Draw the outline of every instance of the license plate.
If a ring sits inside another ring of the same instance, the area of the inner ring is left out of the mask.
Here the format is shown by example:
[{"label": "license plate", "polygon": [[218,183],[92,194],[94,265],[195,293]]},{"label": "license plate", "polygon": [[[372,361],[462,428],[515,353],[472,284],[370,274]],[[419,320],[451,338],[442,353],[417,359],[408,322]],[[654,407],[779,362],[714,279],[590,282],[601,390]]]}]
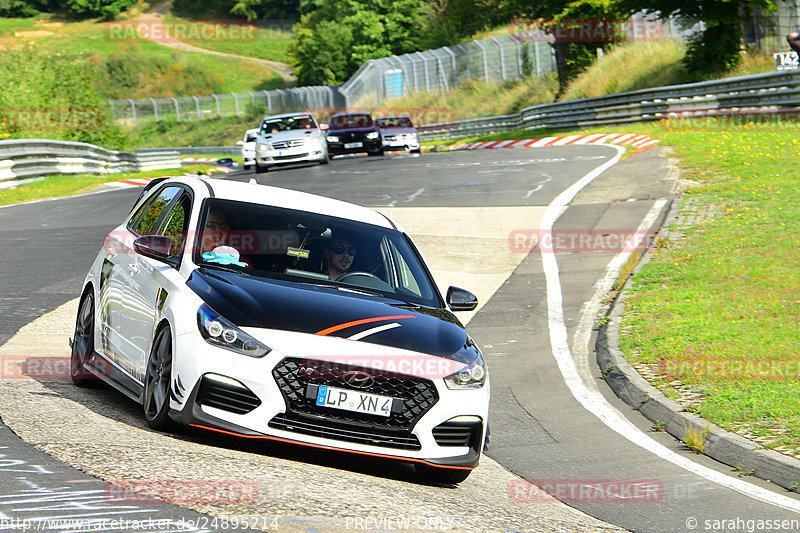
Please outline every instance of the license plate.
[{"label": "license plate", "polygon": [[317,392],[316,401],[316,405],[355,412],[365,413],[388,417],[391,416],[391,411],[393,398],[384,396],[366,393],[358,391],[325,386],[320,386]]},{"label": "license plate", "polygon": [[345,149],[358,148],[364,147],[362,142],[354,142],[352,143],[345,143],[344,146]]}]

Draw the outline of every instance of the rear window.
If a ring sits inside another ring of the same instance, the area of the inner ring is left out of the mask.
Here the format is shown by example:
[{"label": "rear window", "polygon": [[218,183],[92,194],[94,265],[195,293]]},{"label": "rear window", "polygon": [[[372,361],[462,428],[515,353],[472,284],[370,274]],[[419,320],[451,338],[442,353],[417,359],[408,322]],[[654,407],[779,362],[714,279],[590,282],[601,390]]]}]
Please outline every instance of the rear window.
[{"label": "rear window", "polygon": [[367,114],[351,114],[347,115],[336,115],[331,118],[329,125],[329,129],[367,128],[373,126],[373,121],[371,115]]}]

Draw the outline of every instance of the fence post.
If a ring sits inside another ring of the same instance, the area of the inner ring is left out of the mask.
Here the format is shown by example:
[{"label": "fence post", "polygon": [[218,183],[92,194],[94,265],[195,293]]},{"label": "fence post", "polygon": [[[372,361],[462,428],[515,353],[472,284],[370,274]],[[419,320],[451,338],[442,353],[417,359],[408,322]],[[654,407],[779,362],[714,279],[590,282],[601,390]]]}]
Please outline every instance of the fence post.
[{"label": "fence post", "polygon": [[522,57],[523,51],[522,52],[523,47],[520,41],[516,39],[512,40],[516,44],[517,54],[517,74],[520,79],[524,77]]},{"label": "fence post", "polygon": [[488,68],[488,61],[487,52],[485,48],[481,43],[481,42],[476,40],[475,43],[481,49],[483,54],[484,72],[484,76],[486,84],[490,83],[490,78]]},{"label": "fence post", "polygon": [[235,105],[235,116],[239,116],[240,113],[238,99],[236,95],[236,93],[231,93],[234,99]]},{"label": "fence post", "polygon": [[130,102],[132,113],[132,118],[135,124],[137,122],[136,109],[134,101],[132,99],[128,99],[129,104]]},{"label": "fence post", "polygon": [[272,110],[272,108],[270,96],[268,91],[266,90],[261,91],[263,92],[266,98],[267,107],[269,112],[273,111]]},{"label": "fence post", "polygon": [[251,97],[252,104],[255,108],[255,96],[253,92],[248,91],[248,93]]},{"label": "fence post", "polygon": [[159,117],[158,112],[157,105],[154,99],[155,98],[149,98],[153,105],[154,113],[156,122],[159,122]]},{"label": "fence post", "polygon": [[449,47],[446,46],[442,48],[449,54],[451,58],[453,74],[452,81],[453,87],[457,86],[457,66],[456,57],[454,53]]},{"label": "fence post", "polygon": [[214,99],[216,104],[217,110],[217,115],[219,119],[221,117],[221,113],[219,97],[215,94],[211,94]]},{"label": "fence post", "polygon": [[502,81],[506,81],[506,70],[505,65],[504,48],[501,42],[495,37],[489,38],[498,45],[500,49],[500,53],[501,71]]},{"label": "fence post", "polygon": [[180,115],[179,104],[177,98],[173,97],[171,97],[175,105],[176,116],[176,120],[177,122],[181,122]]},{"label": "fence post", "polygon": [[198,120],[203,118],[201,112],[199,102],[199,98],[196,96],[192,96],[195,102],[196,112]]},{"label": "fence post", "polygon": [[534,40],[535,48],[535,53],[536,65],[537,77],[541,77],[541,66],[540,61],[539,46],[539,42],[537,39],[535,42]]}]

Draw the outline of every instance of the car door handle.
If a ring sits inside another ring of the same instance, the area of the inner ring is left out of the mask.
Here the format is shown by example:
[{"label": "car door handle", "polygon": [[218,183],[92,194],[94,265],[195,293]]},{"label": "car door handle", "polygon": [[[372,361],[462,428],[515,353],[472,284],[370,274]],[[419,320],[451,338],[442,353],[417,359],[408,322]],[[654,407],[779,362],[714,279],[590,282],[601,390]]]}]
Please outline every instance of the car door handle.
[{"label": "car door handle", "polygon": [[133,263],[135,264],[129,264],[128,268],[132,276],[138,273],[139,272],[139,268],[138,264]]}]

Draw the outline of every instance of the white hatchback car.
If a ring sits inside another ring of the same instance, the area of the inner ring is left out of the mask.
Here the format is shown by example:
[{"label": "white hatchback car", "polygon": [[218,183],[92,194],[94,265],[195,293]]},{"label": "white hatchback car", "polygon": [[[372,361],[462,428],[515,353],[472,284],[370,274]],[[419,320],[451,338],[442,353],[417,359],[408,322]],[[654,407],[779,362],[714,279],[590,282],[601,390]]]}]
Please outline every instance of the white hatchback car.
[{"label": "white hatchback car", "polygon": [[480,350],[451,311],[473,310],[478,302],[473,294],[451,286],[443,298],[412,240],[398,224],[377,211],[320,196],[261,185],[197,177],[183,177],[151,182],[122,224],[109,233],[83,284],[72,346],[71,377],[81,387],[100,377],[142,405],[148,425],[162,430],[174,422],[221,434],[276,441],[411,462],[422,477],[446,483],[462,482],[478,464],[486,436],[490,393],[487,371]]},{"label": "white hatchback car", "polygon": [[243,140],[236,142],[240,146],[243,160],[243,168],[248,169],[255,165],[256,149],[256,142],[259,129],[255,128],[246,131]]},{"label": "white hatchback car", "polygon": [[304,162],[317,162],[321,164],[328,164],[329,160],[328,150],[324,132],[311,114],[306,112],[299,112],[264,117],[258,135],[256,147],[256,169],[258,173],[267,172],[271,167],[284,164]]}]

